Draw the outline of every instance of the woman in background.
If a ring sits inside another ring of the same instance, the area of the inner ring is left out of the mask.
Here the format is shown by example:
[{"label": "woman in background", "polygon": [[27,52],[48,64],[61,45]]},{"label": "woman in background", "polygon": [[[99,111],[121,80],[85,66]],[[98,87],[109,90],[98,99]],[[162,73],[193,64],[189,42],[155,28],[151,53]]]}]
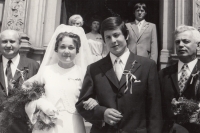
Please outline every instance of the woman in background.
[{"label": "woman in background", "polygon": [[71,26],[82,27],[84,23],[83,19],[80,15],[76,14],[74,15],[72,15],[69,19],[68,24]]},{"label": "woman in background", "polygon": [[100,25],[101,21],[99,18],[100,17],[94,16],[96,17],[92,17],[89,24],[90,24],[91,32],[87,33],[86,36],[88,40],[88,43],[90,47],[95,62],[101,59],[107,55],[108,51],[107,47],[106,46],[103,41],[101,34],[99,34]]}]

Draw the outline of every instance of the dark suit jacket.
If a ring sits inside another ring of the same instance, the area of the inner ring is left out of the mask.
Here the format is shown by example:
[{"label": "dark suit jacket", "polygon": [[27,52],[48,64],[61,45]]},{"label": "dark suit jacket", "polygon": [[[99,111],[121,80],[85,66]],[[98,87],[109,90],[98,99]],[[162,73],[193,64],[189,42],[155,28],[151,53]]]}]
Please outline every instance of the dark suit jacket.
[{"label": "dark suit jacket", "polygon": [[[159,72],[159,76],[161,88],[162,106],[164,123],[164,127],[163,130],[167,132],[168,132],[173,125],[174,122],[176,122],[176,116],[174,116],[172,111],[171,108],[171,102],[173,98],[179,99],[177,98],[182,97],[184,97],[188,99],[193,99],[199,101],[200,101],[200,83],[197,90],[195,90],[195,84],[197,80],[198,76],[195,77],[191,85],[190,83],[192,78],[191,75],[187,82],[182,95],[180,95],[180,91],[178,85],[178,63],[176,64],[165,68]],[[195,124],[185,123],[187,124],[181,125],[186,128],[189,132],[194,133],[200,132],[200,124],[199,126]],[[198,61],[197,64],[192,72],[192,74],[196,73],[199,69],[200,71],[200,61]]]},{"label": "dark suit jacket", "polygon": [[[113,69],[113,66],[109,54],[104,58],[97,62],[88,66],[86,74],[84,80],[80,96],[78,101],[76,107],[78,111],[85,119],[93,124],[91,129],[91,133],[161,133],[161,107],[160,90],[158,82],[158,78],[155,61],[149,59],[135,55],[136,54],[131,53],[127,61],[125,68],[125,70],[130,70],[132,63],[136,60],[137,63],[133,66],[132,73],[133,74],[142,82],[133,82],[132,87],[132,94],[130,94],[130,81],[128,85],[129,89],[125,94],[124,92],[126,88],[126,79],[124,74],[119,82]],[[121,121],[114,127],[106,124],[102,128],[102,123],[104,119],[104,111],[108,108],[112,108],[116,109],[122,113],[123,117]],[[89,97],[97,98],[99,104],[92,110],[85,110],[83,107],[83,101],[86,101]]]},{"label": "dark suit jacket", "polygon": [[134,53],[138,53],[136,54],[144,57],[147,57],[154,60],[157,64],[158,50],[157,37],[156,28],[155,24],[148,22],[145,21],[142,26],[140,33],[139,32],[137,26],[135,22],[127,23],[126,25],[129,31],[128,46],[128,48]]},{"label": "dark suit jacket", "polygon": [[[20,60],[18,65],[18,69],[20,70],[24,69],[24,67],[28,68],[29,70],[26,76],[25,75],[25,79],[29,79],[31,77],[36,74],[39,68],[39,64],[35,61],[31,59],[21,56],[20,55]],[[13,123],[13,124],[10,128],[8,133],[27,133],[31,131],[28,131],[28,127],[26,121],[22,120],[22,118],[20,119]],[[0,56],[0,103],[6,99],[7,98],[5,86],[4,74],[3,69],[2,56]],[[21,76],[20,73],[21,72],[16,71],[16,72],[13,79],[16,79]],[[24,109],[24,112],[22,113],[26,114]],[[0,110],[2,110],[1,108]]]}]

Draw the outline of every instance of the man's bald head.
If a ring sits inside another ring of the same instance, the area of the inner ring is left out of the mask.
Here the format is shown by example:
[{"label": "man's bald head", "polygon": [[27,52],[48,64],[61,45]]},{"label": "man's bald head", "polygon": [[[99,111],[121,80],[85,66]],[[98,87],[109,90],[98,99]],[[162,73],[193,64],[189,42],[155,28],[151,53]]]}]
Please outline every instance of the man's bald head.
[{"label": "man's bald head", "polygon": [[5,58],[11,59],[15,57],[19,52],[20,45],[21,41],[21,38],[18,32],[14,30],[9,30],[11,29],[3,31],[0,35],[0,51]]},{"label": "man's bald head", "polygon": [[21,37],[18,31],[9,29],[5,30],[0,33],[0,40],[2,36],[2,35],[9,34],[7,35],[12,35],[16,36],[17,39],[18,37],[19,43],[20,45],[21,41]]}]

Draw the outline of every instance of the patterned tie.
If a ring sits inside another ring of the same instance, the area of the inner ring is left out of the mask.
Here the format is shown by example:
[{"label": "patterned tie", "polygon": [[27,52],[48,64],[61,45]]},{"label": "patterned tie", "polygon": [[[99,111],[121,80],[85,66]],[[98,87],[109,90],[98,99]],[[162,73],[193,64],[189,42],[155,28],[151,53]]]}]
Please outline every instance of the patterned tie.
[{"label": "patterned tie", "polygon": [[123,71],[121,64],[120,66],[121,62],[121,59],[120,58],[116,58],[114,66],[115,68],[115,72],[118,79],[120,81]]},{"label": "patterned tie", "polygon": [[7,64],[6,73],[8,86],[7,91],[7,95],[9,92],[9,91],[12,87],[10,83],[12,79],[12,75],[11,66],[10,66],[12,62],[12,60],[9,60]]},{"label": "patterned tie", "polygon": [[186,83],[189,77],[186,70],[187,70],[188,66],[187,64],[184,64],[182,68],[182,73],[180,77],[180,79],[178,83],[180,91],[180,93],[181,95],[183,91]]}]

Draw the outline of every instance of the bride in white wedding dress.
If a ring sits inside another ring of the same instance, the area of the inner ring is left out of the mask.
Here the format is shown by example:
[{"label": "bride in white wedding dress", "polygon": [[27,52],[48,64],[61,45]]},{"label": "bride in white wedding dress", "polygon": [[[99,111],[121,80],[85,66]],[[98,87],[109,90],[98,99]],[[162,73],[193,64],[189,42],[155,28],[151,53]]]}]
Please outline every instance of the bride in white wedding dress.
[{"label": "bride in white wedding dress", "polygon": [[[37,82],[45,84],[45,92],[44,96],[39,99],[32,102],[26,105],[25,110],[30,120],[34,125],[37,121],[37,117],[41,112],[53,119],[44,119],[44,122],[52,121],[55,123],[55,127],[48,129],[41,130],[33,129],[33,133],[85,133],[85,128],[84,124],[83,119],[76,110],[75,105],[78,99],[80,93],[81,87],[85,72],[85,67],[92,62],[93,62],[90,58],[90,50],[87,45],[87,40],[85,36],[84,32],[82,28],[75,27],[63,25],[60,25],[56,30],[48,46],[40,69],[37,75],[28,81],[29,82],[37,81]],[[97,103],[94,99],[90,99],[85,109],[92,109]]]}]

